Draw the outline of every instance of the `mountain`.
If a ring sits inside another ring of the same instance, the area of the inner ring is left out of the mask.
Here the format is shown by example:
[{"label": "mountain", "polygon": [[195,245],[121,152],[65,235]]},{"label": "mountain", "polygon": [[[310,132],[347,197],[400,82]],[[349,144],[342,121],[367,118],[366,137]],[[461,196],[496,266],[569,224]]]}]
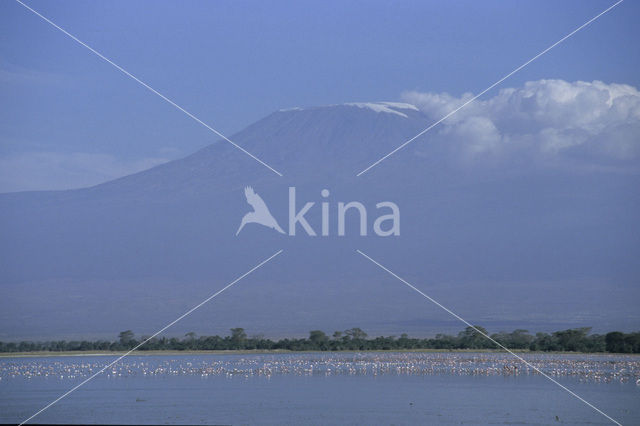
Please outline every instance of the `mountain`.
[{"label": "mountain", "polygon": [[[529,166],[519,163],[469,163],[455,158],[450,148],[425,135],[357,178],[357,173],[429,125],[431,120],[412,105],[378,102],[283,110],[273,113],[230,138],[284,175],[280,177],[223,140],[219,141],[187,157],[93,187],[76,190],[0,194],[0,283],[3,293],[0,304],[0,339],[67,337],[112,337],[126,328],[149,335],[277,251],[284,252],[176,325],[170,333],[224,333],[233,326],[274,337],[304,334],[310,329],[339,330],[358,326],[372,334],[408,332],[418,336],[460,329],[463,325],[355,252],[363,251],[463,317],[492,331],[526,328],[533,331],[592,325],[598,330],[637,329],[640,317],[637,311],[640,248],[637,221],[639,210],[638,176],[611,171]],[[253,186],[284,230],[288,230],[289,187],[295,187],[297,211],[307,202],[315,202],[305,217],[319,236],[311,237],[298,225],[295,237],[250,223],[235,237],[242,216],[251,210],[244,196],[244,187]],[[375,218],[389,212],[375,207],[381,201],[393,201],[400,209],[400,236],[379,237],[372,228]],[[338,236],[338,202],[360,201],[367,212],[367,236],[359,236],[359,220],[354,209],[347,214],[346,236]],[[330,235],[321,237],[322,202],[328,203]]]}]

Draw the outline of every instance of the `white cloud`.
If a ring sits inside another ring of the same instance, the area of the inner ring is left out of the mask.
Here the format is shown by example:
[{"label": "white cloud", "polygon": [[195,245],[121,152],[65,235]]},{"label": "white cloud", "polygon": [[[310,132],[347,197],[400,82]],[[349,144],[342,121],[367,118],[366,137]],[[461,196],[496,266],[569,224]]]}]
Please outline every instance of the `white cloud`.
[{"label": "white cloud", "polygon": [[0,58],[0,84],[13,85],[60,84],[66,81],[65,76],[53,72],[24,67],[11,64]]},{"label": "white cloud", "polygon": [[136,160],[123,160],[107,154],[98,154],[77,152],[68,154],[51,152],[27,152],[0,157],[0,192],[7,192],[31,190],[49,190],[77,188],[90,186],[153,167],[170,160],[168,158],[156,157],[145,158]]},{"label": "white cloud", "polygon": [[[433,133],[431,143],[440,143],[459,158],[468,159],[484,158],[488,154],[497,158],[508,159],[513,154],[526,155],[535,161],[554,161],[566,159],[609,164],[613,162],[636,163],[640,156],[640,92],[632,86],[621,84],[607,84],[599,81],[587,82],[568,82],[561,80],[540,80],[527,82],[523,87],[502,89],[497,95],[486,100],[476,100],[443,122]],[[434,121],[439,119],[472,97],[469,92],[458,98],[445,93],[405,92],[402,100],[416,105]],[[423,144],[425,151],[431,144]]]}]

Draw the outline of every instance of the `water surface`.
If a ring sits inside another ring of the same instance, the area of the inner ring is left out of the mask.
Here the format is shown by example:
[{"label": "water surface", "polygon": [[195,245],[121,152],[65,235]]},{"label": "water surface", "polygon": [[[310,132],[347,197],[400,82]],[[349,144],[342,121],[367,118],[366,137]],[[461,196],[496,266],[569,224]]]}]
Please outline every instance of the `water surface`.
[{"label": "water surface", "polygon": [[[252,424],[548,424],[609,424],[607,419],[508,354],[474,353],[417,353],[369,352],[365,353],[337,353],[208,355],[143,355],[129,356],[37,417],[32,422],[75,423]],[[527,360],[623,424],[640,424],[640,356],[525,354]],[[71,356],[67,357],[0,358],[0,422],[20,422],[114,359],[110,356]]]}]

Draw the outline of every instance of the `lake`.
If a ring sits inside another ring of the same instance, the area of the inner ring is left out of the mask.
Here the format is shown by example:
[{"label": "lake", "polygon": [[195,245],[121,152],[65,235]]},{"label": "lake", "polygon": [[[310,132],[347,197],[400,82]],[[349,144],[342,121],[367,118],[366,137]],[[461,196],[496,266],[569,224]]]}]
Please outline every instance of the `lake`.
[{"label": "lake", "polygon": [[[241,424],[391,424],[611,424],[606,418],[508,354],[499,353],[441,352],[341,352],[337,353],[134,355],[127,357],[34,419],[33,423],[82,423]],[[612,417],[624,424],[640,424],[640,356],[596,355],[524,354],[524,358]],[[20,422],[116,358],[110,356],[89,356],[0,358],[0,423]]]}]

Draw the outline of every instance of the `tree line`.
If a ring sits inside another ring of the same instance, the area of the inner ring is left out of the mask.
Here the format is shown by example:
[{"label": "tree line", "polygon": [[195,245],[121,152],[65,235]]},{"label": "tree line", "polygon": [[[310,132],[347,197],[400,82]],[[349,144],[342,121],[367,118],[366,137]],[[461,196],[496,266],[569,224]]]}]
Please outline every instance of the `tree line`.
[{"label": "tree line", "polygon": [[[191,331],[182,338],[155,337],[139,347],[139,351],[160,350],[286,350],[290,351],[395,350],[436,349],[448,350],[471,349],[500,349],[495,343],[485,337],[488,333],[483,327],[477,326],[467,328],[456,335],[439,334],[432,338],[412,338],[407,335],[369,338],[367,334],[359,328],[333,332],[332,337],[319,330],[311,330],[308,338],[286,338],[275,341],[259,335],[249,337],[243,328],[231,328],[229,336],[198,336]],[[640,332],[625,333],[616,331],[605,334],[590,334],[591,328],[585,327],[532,335],[527,330],[519,329],[509,333],[505,332],[490,334],[491,338],[507,348],[517,350],[580,352],[640,353]],[[142,336],[138,339],[131,330],[121,331],[116,341],[99,340],[95,341],[67,341],[63,340],[39,342],[0,342],[0,352],[36,352],[91,351],[119,351],[130,350],[145,341],[148,337]]]}]

